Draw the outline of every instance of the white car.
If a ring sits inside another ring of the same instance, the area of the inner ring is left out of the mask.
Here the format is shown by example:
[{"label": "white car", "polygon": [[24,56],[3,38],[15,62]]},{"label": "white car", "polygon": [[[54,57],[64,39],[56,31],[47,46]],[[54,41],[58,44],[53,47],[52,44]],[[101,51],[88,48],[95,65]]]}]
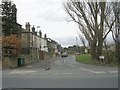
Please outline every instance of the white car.
[{"label": "white car", "polygon": [[63,57],[67,57],[69,55],[66,53],[62,53],[61,57],[62,56]]}]

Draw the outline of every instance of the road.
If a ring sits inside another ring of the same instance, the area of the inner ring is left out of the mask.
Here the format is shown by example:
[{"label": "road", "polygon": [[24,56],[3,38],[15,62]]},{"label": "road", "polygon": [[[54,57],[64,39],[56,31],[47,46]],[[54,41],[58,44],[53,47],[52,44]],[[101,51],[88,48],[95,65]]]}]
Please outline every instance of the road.
[{"label": "road", "polygon": [[[2,88],[118,88],[118,68],[116,67],[109,67],[90,65],[82,64],[75,61],[75,56],[71,56],[67,57],[63,57],[65,58],[59,57],[47,61],[46,63],[45,61],[32,64],[24,66],[24,67],[13,69],[3,70],[2,73]],[[50,63],[51,69],[49,70],[45,70]]]}]

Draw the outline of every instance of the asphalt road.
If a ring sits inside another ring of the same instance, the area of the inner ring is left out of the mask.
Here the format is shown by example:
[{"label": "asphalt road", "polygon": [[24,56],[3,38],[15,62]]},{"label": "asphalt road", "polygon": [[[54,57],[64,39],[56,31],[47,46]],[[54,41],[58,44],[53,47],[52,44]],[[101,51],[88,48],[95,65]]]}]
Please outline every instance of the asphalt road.
[{"label": "asphalt road", "polygon": [[[49,60],[36,63],[24,66],[24,67],[13,69],[3,70],[2,75],[2,88],[118,88],[118,68],[116,67],[107,67],[91,65],[81,64],[75,61],[75,56],[71,56],[67,57],[63,57],[65,58],[60,57]],[[49,70],[44,70],[49,67],[47,66],[51,66],[51,69]]]}]

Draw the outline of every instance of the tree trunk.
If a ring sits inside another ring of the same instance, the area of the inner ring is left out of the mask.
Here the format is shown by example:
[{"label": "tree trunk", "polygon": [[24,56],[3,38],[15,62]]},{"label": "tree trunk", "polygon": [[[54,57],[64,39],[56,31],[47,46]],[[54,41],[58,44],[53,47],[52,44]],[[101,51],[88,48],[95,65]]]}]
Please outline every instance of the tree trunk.
[{"label": "tree trunk", "polygon": [[99,60],[99,56],[103,55],[102,54],[102,51],[103,41],[101,40],[100,39],[97,47],[97,60]]},{"label": "tree trunk", "polygon": [[120,65],[120,44],[117,40],[115,45],[116,53],[116,58]]},{"label": "tree trunk", "polygon": [[99,56],[103,55],[102,54],[102,50],[103,42],[103,38],[104,24],[104,18],[105,14],[104,16],[105,8],[105,4],[107,3],[103,2],[100,2],[101,14],[101,23],[100,30],[99,28],[97,35],[98,33],[98,41],[97,54],[97,58],[99,61]]},{"label": "tree trunk", "polygon": [[96,61],[96,45],[93,41],[91,44],[91,59],[92,61]]},{"label": "tree trunk", "polygon": [[109,58],[109,54],[108,47],[106,41],[104,43],[106,52],[105,50],[106,60],[105,62],[108,63]]}]

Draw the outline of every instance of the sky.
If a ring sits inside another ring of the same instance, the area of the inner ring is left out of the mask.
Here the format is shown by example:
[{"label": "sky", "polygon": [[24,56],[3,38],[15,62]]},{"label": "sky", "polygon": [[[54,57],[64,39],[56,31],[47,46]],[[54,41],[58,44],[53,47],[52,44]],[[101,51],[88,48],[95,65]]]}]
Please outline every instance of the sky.
[{"label": "sky", "polygon": [[[50,38],[56,41],[62,45],[63,47],[67,47],[72,45],[76,45],[77,43],[81,46],[82,44],[79,39],[78,34],[79,30],[77,24],[74,22],[73,21],[69,22],[66,20],[71,19],[65,11],[63,6],[63,2],[64,4],[66,0],[11,0],[16,4],[17,10],[17,22],[22,25],[23,28],[25,28],[25,26],[26,22],[30,22],[32,28],[33,24],[38,32],[40,30],[42,31],[42,35],[43,37],[46,32],[48,38]],[[111,35],[109,35],[108,40],[109,42],[111,39]],[[78,37],[78,42],[76,41],[76,37]],[[40,28],[36,28],[39,26],[40,26]]]},{"label": "sky", "polygon": [[[67,13],[65,11],[63,6],[63,2],[65,2],[65,0],[14,0],[12,1],[16,4],[17,10],[17,22],[22,25],[23,28],[25,28],[25,24],[26,22],[30,22],[32,28],[33,24],[34,25],[36,29],[36,31],[39,30],[43,31],[42,32],[43,37],[46,32],[47,36],[48,37],[56,41],[62,45],[64,47],[66,47],[70,45],[75,45],[76,43],[76,36],[78,36],[77,32],[79,31],[78,27],[77,27],[76,23],[72,22],[68,22],[67,19],[69,19],[69,17]],[[40,26],[40,28],[37,28],[37,26]]]}]

